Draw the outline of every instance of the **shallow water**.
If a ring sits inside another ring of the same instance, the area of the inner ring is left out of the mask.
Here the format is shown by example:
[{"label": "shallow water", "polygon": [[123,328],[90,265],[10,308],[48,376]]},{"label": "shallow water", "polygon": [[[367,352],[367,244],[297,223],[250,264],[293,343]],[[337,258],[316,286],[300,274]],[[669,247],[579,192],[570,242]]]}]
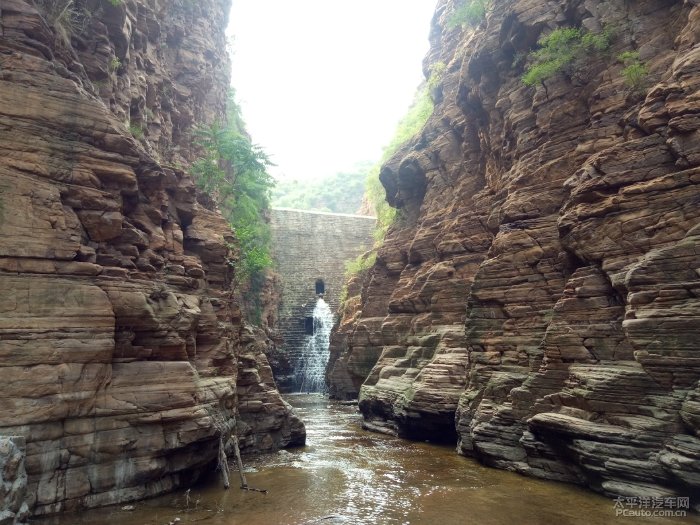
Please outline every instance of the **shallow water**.
[{"label": "shallow water", "polygon": [[[614,501],[570,485],[537,480],[482,466],[474,461],[457,455],[453,448],[407,441],[364,431],[355,407],[334,403],[319,395],[296,395],[288,398],[307,425],[307,446],[256,458],[244,458],[249,486],[269,490],[267,494],[232,489],[225,491],[217,480],[171,495],[136,503],[132,511],[121,510],[121,506],[33,522],[42,525],[165,525],[179,517],[179,524],[232,525],[372,524],[385,525],[421,524],[432,525],[532,525],[536,524],[587,525],[618,523],[698,523],[696,515],[685,520],[666,518],[615,518]],[[238,482],[238,472],[232,471],[232,483]]]}]

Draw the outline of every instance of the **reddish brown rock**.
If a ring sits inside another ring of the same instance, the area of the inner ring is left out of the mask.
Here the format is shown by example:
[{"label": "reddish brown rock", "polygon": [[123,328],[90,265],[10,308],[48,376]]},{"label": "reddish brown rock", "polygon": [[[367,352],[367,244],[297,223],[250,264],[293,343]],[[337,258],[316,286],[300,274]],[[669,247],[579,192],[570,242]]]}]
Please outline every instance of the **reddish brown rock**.
[{"label": "reddish brown rock", "polygon": [[263,330],[246,327],[242,335],[243,349],[239,356],[239,369],[237,383],[239,402],[238,410],[239,414],[238,430],[242,452],[270,452],[286,446],[299,446],[304,444],[306,432],[301,420],[291,413],[292,409],[281,397],[275,386],[275,382],[266,355],[274,353],[273,344]]},{"label": "reddish brown rock", "polygon": [[[700,240],[700,159],[697,153],[700,7],[694,2],[647,0],[623,6],[617,2],[512,0],[491,3],[484,21],[476,28],[449,28],[447,23],[455,9],[455,1],[439,2],[424,70],[441,61],[445,72],[433,92],[437,108],[424,129],[383,167],[381,175],[389,203],[403,209],[403,220],[393,227],[359,294],[361,301],[342,325],[343,346],[336,363],[378,360],[368,376],[350,381],[330,374],[341,390],[362,382],[359,404],[369,428],[425,439],[458,439],[458,450],[491,465],[536,476],[580,483],[605,493],[630,496],[695,494],[700,486],[698,424]],[[609,52],[590,56],[575,75],[559,75],[533,88],[521,83],[526,55],[546,31],[563,26],[580,26],[596,32],[605,26],[616,28]],[[626,88],[617,54],[635,48],[650,71],[641,94]]]},{"label": "reddish brown rock", "polygon": [[[184,167],[197,156],[190,139],[195,126],[209,124],[223,115],[229,80],[224,35],[228,0],[192,2],[150,0],[117,3],[72,1],[70,9],[90,8],[83,25],[70,27],[49,12],[61,2],[2,1],[0,40],[0,374],[0,433],[26,437],[29,508],[37,515],[145,498],[192,482],[216,460],[220,434],[233,427],[239,408],[264,399],[265,410],[275,416],[254,421],[248,450],[267,450],[303,441],[303,426],[276,392],[264,355],[251,359],[238,301],[233,297],[229,245],[237,241],[222,216],[196,190]],[[255,385],[246,380],[247,372],[257,376]]]}]

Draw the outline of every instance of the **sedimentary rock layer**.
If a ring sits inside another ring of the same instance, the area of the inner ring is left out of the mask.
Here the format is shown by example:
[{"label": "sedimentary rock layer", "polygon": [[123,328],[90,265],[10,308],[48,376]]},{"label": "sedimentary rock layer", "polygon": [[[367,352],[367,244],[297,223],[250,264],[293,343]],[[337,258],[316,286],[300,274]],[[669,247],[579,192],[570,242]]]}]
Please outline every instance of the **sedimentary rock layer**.
[{"label": "sedimentary rock layer", "polygon": [[[667,496],[696,494],[700,488],[700,350],[700,154],[700,8],[695,1],[644,0],[639,2],[534,0],[490,1],[485,18],[475,27],[449,23],[457,6],[452,0],[440,2],[434,19],[425,70],[442,72],[434,86],[435,112],[422,132],[385,165],[380,175],[390,203],[401,209],[401,220],[392,228],[360,293],[361,300],[337,337],[345,343],[338,361],[344,367],[343,395],[350,396],[361,381],[360,406],[368,427],[426,439],[458,440],[460,453],[478,457],[487,464],[532,475],[584,484],[607,494]],[[527,57],[541,35],[566,25],[613,34],[609,50],[589,56],[541,84],[530,88],[521,81]],[[634,49],[649,72],[635,90],[625,84],[617,54]],[[368,376],[362,375],[368,361],[377,361]]]},{"label": "sedimentary rock layer", "polygon": [[[191,482],[216,456],[220,432],[229,426],[254,383],[248,379],[240,396],[236,388],[243,321],[231,288],[234,236],[223,218],[196,189],[183,167],[196,156],[191,137],[195,126],[209,124],[223,115],[229,78],[223,33],[229,7],[228,0],[184,1],[50,1],[4,0],[0,9],[0,343],[0,433],[26,436],[29,504],[35,515],[136,499]],[[263,372],[256,387],[267,392],[259,410],[274,414],[274,421],[261,419],[245,427],[258,436],[249,448],[280,446],[300,440],[303,429],[273,389],[263,356],[243,366]]]}]

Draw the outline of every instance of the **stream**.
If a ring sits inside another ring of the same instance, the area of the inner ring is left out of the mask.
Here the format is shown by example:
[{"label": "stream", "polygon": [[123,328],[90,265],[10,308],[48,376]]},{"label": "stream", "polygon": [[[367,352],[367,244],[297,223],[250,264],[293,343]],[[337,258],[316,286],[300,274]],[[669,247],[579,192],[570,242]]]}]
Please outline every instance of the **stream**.
[{"label": "stream", "polygon": [[166,525],[170,523],[216,525],[302,525],[306,524],[449,525],[457,524],[492,525],[516,524],[599,525],[614,523],[690,523],[698,517],[668,518],[615,517],[614,500],[571,485],[533,479],[482,466],[478,462],[457,455],[451,447],[408,441],[362,430],[357,407],[332,402],[322,395],[307,394],[286,397],[306,423],[307,446],[253,458],[244,458],[246,475],[250,486],[269,490],[267,494],[238,490],[238,471],[231,470],[232,488],[226,492],[218,479],[165,496],[135,503],[132,510],[122,510],[124,505],[33,521],[40,525]]}]

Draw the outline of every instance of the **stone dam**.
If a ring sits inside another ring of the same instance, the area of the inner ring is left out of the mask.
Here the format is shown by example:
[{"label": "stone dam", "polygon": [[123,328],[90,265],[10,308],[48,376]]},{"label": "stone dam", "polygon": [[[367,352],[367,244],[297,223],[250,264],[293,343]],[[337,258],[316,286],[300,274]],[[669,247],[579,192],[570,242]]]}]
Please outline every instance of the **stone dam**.
[{"label": "stone dam", "polygon": [[277,366],[272,362],[276,381],[281,391],[298,391],[301,386],[299,375],[300,361],[309,338],[314,335],[314,310],[319,295],[328,304],[332,312],[337,312],[340,305],[346,270],[345,263],[351,261],[372,247],[375,217],[278,208],[271,211],[271,229],[275,264],[282,281],[278,315],[279,336],[282,342],[279,349],[281,366]]}]

